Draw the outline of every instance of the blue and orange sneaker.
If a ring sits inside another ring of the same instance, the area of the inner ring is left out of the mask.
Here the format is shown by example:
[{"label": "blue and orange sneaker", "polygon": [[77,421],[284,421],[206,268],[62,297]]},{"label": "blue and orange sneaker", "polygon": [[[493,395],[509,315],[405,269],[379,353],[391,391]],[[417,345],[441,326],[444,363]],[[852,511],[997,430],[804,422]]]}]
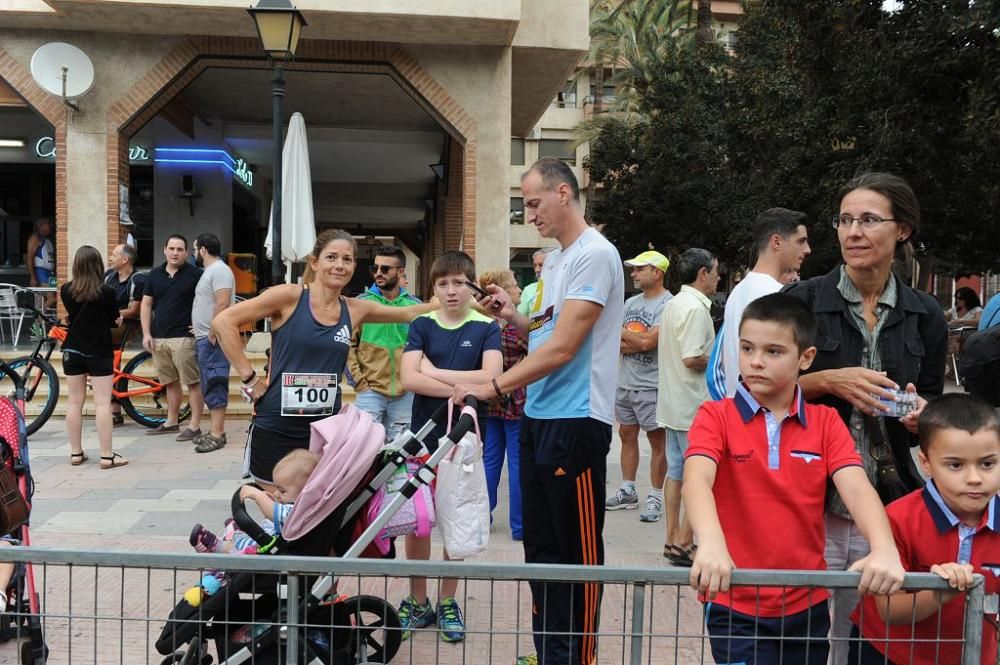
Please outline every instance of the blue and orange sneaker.
[{"label": "blue and orange sneaker", "polygon": [[427,598],[423,604],[419,604],[414,596],[410,595],[401,602],[398,613],[402,630],[401,640],[405,640],[409,638],[412,630],[429,627],[435,623],[435,610]]}]

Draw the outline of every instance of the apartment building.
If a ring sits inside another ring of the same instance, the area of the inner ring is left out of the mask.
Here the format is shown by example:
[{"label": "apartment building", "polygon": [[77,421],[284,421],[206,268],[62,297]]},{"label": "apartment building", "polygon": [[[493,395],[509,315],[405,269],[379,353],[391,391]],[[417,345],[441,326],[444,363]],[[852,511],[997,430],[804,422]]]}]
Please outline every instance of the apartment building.
[{"label": "apartment building", "polygon": [[[595,112],[595,99],[600,97],[603,109],[609,107],[615,96],[615,88],[605,82],[611,79],[611,70],[606,68],[601,90],[597,90],[597,83],[593,63],[582,62],[560,89],[536,124],[525,135],[513,134],[511,141],[510,193],[510,242],[511,266],[523,283],[534,281],[531,265],[531,254],[546,243],[531,226],[524,224],[523,203],[520,193],[520,177],[526,166],[541,157],[556,157],[564,160],[572,167],[581,185],[581,195],[585,206],[589,179],[582,166],[589,150],[587,143],[571,148],[573,129]],[[739,17],[743,14],[740,2],[715,0],[712,5],[716,36],[730,50],[735,43]]]}]

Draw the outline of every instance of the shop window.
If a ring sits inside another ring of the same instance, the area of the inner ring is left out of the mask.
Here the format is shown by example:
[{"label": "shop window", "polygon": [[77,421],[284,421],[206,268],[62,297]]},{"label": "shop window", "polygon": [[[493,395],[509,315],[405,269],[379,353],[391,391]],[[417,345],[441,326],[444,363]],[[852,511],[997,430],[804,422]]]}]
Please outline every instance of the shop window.
[{"label": "shop window", "polygon": [[543,139],[538,142],[539,158],[548,157],[554,157],[570,165],[576,165],[576,150],[572,148],[570,140],[554,139]]},{"label": "shop window", "polygon": [[511,224],[524,224],[524,205],[522,197],[510,197],[510,208],[509,217]]},{"label": "shop window", "polygon": [[591,71],[590,92],[589,96],[592,103],[600,94],[602,105],[607,105],[613,103],[615,99],[615,87],[612,82],[614,75],[614,70],[610,68],[603,68],[603,81],[597,82],[597,69]]},{"label": "shop window", "polygon": [[525,165],[525,142],[523,138],[511,138],[511,165]]},{"label": "shop window", "polygon": [[553,101],[552,106],[559,108],[576,108],[577,102],[577,80],[568,80],[564,85],[562,90],[558,92],[556,97]]}]

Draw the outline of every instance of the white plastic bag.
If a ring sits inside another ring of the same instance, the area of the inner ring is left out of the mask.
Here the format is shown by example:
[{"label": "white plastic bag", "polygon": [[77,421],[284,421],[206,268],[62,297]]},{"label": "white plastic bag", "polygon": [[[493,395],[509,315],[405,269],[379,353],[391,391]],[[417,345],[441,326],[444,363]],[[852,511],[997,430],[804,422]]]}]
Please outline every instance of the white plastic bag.
[{"label": "white plastic bag", "polygon": [[[465,406],[461,413],[471,415],[476,423],[474,430],[467,433],[440,463],[438,468],[435,498],[437,523],[440,529],[445,548],[450,558],[462,559],[480,554],[487,548],[490,531],[490,514],[482,447],[475,410]],[[451,406],[449,405],[449,424],[451,421]]]}]

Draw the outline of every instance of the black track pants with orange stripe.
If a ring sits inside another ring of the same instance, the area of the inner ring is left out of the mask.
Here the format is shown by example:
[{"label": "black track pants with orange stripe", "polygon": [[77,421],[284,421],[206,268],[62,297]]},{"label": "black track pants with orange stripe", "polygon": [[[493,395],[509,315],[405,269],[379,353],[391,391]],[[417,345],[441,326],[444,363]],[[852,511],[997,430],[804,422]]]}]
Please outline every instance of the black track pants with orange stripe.
[{"label": "black track pants with orange stripe", "polygon": [[[606,464],[612,433],[609,425],[590,418],[546,420],[524,417],[521,428],[520,455],[524,547],[526,563],[603,565],[604,560],[603,536]],[[598,621],[602,590],[599,584],[538,583],[531,583],[533,607],[532,622],[535,648],[541,665],[591,665],[596,659]]]}]

